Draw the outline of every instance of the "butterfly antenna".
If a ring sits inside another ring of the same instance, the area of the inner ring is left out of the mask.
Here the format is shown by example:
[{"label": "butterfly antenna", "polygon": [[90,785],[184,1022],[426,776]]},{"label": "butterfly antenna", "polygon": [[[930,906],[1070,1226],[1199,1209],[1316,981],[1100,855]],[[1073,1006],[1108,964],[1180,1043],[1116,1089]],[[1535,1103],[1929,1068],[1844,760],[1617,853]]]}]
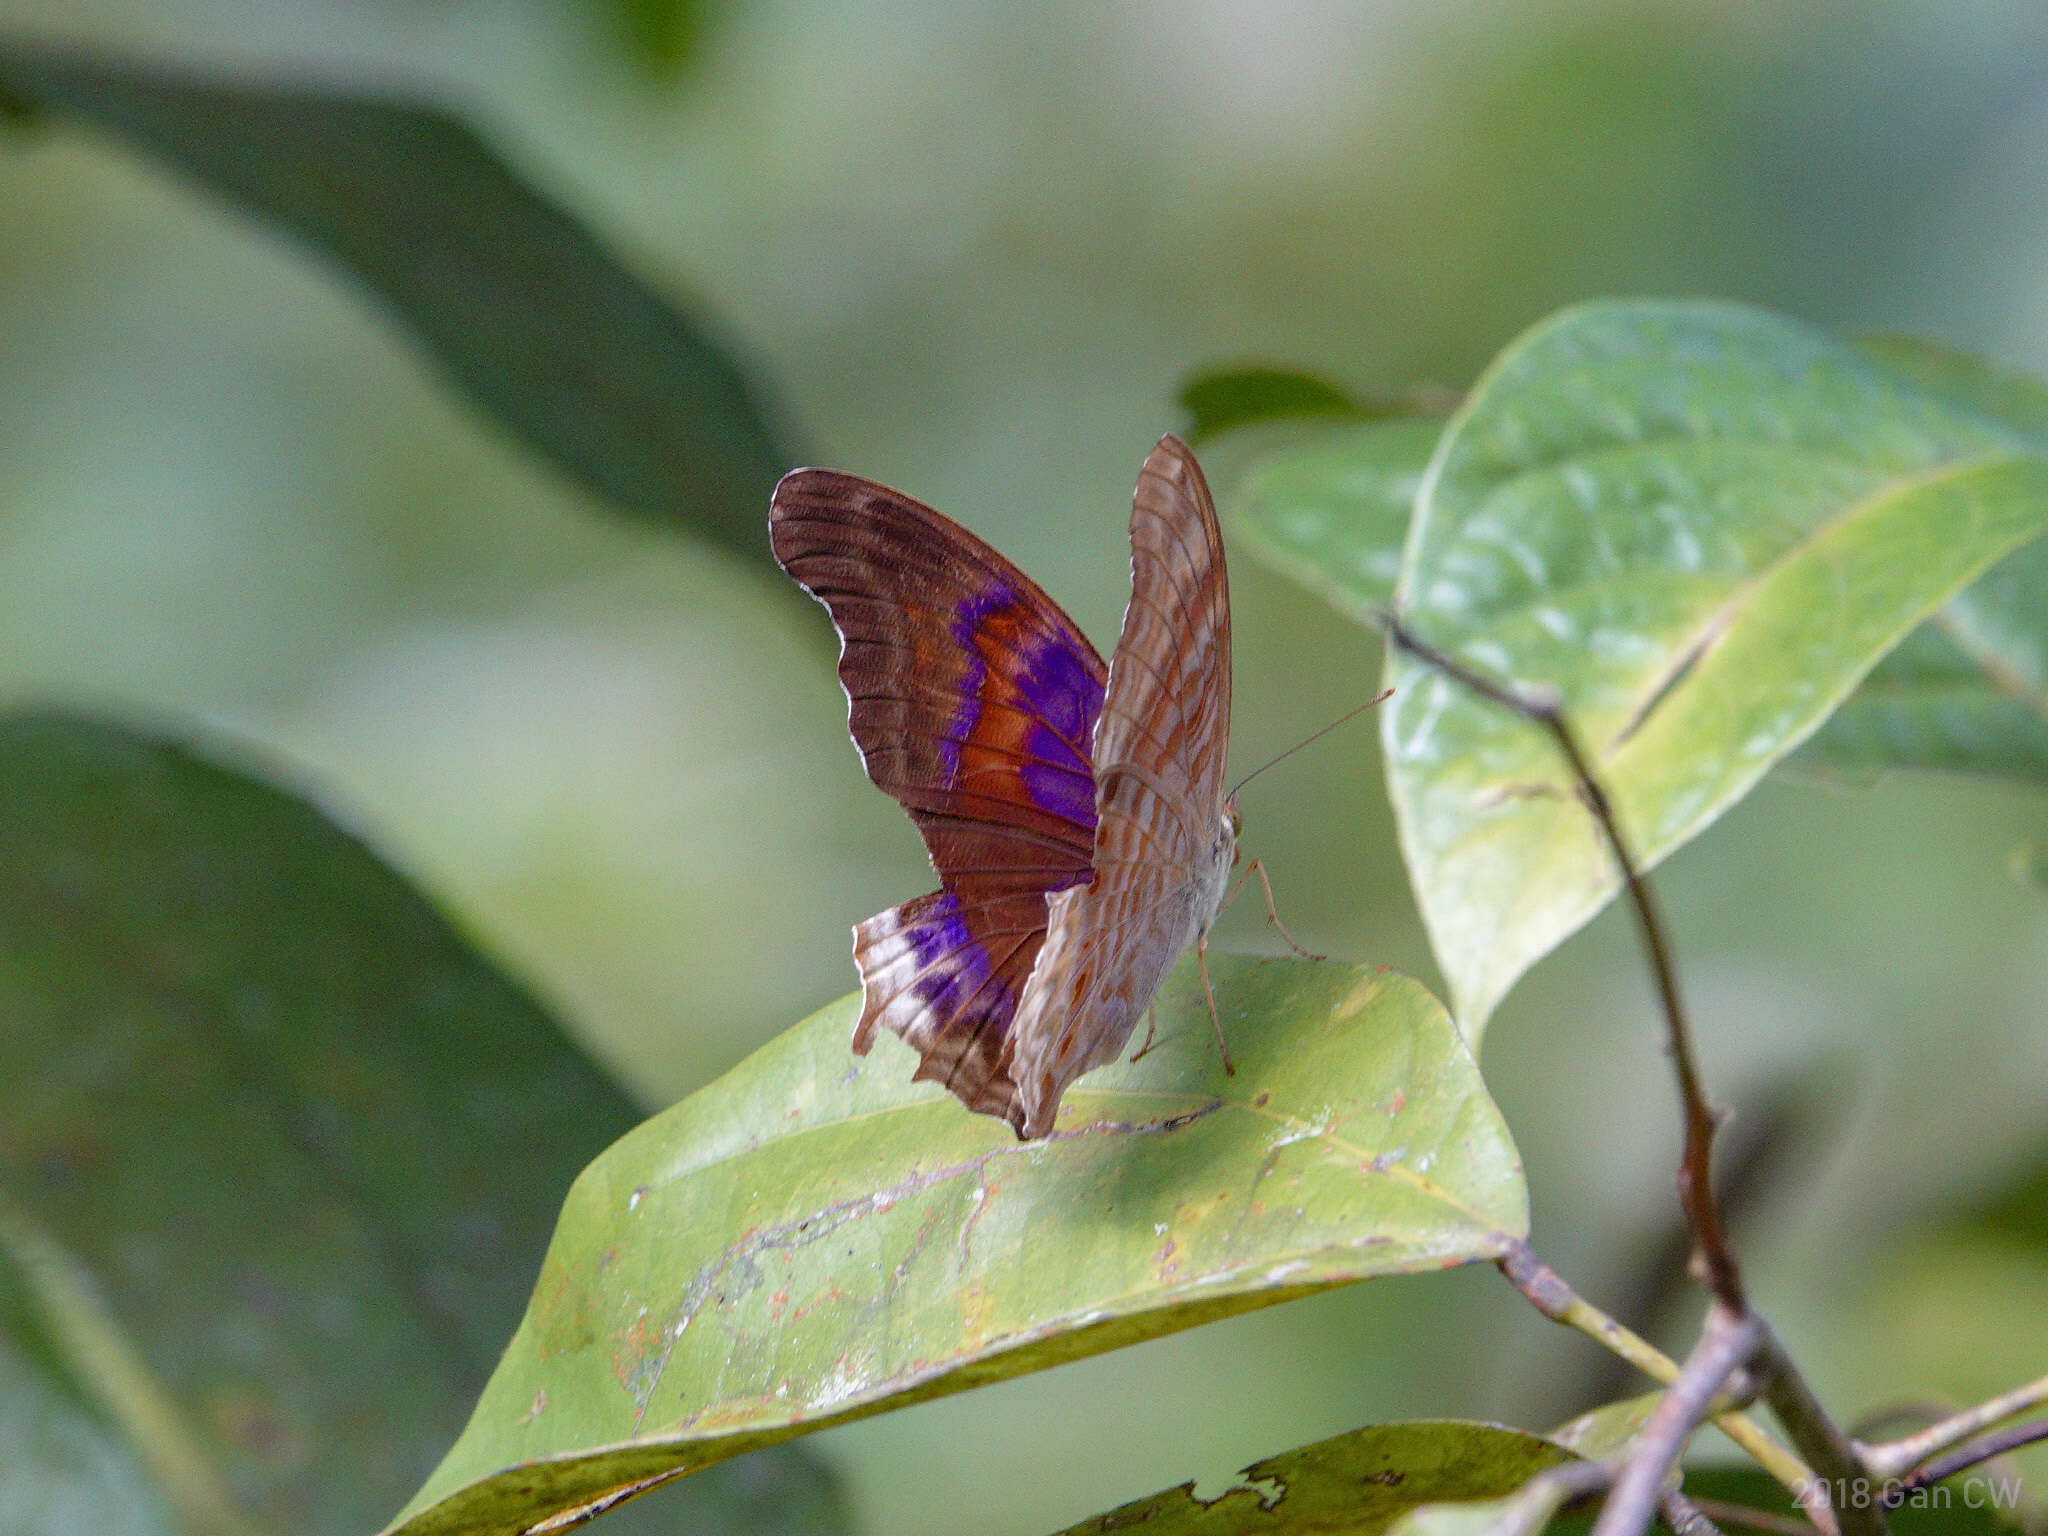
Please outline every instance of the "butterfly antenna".
[{"label": "butterfly antenna", "polygon": [[1247,774],[1232,787],[1228,794],[1233,796],[1254,778],[1388,698],[1394,691],[1390,686],[1378,695],[1357,706]]}]

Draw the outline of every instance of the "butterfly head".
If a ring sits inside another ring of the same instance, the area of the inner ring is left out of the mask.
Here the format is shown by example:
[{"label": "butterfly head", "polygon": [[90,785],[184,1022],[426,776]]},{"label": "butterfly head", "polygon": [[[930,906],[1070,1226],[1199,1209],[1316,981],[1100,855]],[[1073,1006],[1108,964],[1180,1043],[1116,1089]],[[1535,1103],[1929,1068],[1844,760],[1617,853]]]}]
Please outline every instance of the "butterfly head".
[{"label": "butterfly head", "polygon": [[1237,861],[1236,841],[1242,834],[1243,819],[1238,799],[1234,792],[1225,797],[1223,804],[1223,830],[1227,835],[1232,847],[1232,864]]}]

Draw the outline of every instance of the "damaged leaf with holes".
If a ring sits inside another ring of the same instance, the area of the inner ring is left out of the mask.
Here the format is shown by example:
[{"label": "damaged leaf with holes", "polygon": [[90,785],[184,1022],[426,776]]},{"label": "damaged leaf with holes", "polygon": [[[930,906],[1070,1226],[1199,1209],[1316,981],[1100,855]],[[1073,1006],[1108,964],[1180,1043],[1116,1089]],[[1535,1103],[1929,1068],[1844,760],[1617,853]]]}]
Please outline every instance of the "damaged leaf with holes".
[{"label": "damaged leaf with holes", "polygon": [[783,1035],[719,1081],[624,1138],[586,1171],[571,1192],[527,1314],[461,1440],[394,1528],[408,1534],[511,1531],[611,1501],[713,1461],[851,1417],[1023,1373],[1332,1285],[1495,1258],[1527,1225],[1526,1193],[1514,1145],[1444,1009],[1412,980],[1364,966],[1224,959],[1210,962],[1238,1073],[1223,1074],[1192,962],[1181,965],[1159,1000],[1159,1043],[1144,1057],[1082,1078],[1049,1140],[1021,1144],[1001,1121],[966,1114],[937,1086],[910,1082],[915,1055],[887,1039],[866,1059],[848,1053],[857,999],[837,1004]]},{"label": "damaged leaf with holes", "polygon": [[1537,1435],[1489,1424],[1448,1420],[1384,1424],[1349,1432],[1277,1455],[1245,1468],[1231,1488],[1205,1499],[1191,1482],[1135,1501],[1067,1529],[1058,1536],[1105,1536],[1111,1532],[1141,1529],[1149,1536],[1248,1536],[1341,1531],[1350,1536],[1378,1536],[1417,1508],[1441,1501],[1493,1499],[1511,1494],[1537,1473],[1574,1459],[1572,1452]]}]

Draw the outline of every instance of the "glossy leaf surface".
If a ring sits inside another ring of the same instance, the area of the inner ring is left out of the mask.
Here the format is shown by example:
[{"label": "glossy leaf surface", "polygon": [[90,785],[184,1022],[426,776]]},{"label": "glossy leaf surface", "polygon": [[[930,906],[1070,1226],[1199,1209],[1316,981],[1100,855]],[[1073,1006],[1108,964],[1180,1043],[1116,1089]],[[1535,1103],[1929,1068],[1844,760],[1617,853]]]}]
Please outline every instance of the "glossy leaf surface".
[{"label": "glossy leaf surface", "polygon": [[937,1086],[909,1082],[914,1055],[886,1037],[865,1060],[848,1054],[854,999],[831,1006],[610,1149],[575,1184],[529,1310],[463,1438],[399,1523],[407,1534],[516,1531],[751,1448],[857,1415],[1026,1372],[1335,1284],[1492,1258],[1526,1223],[1525,1189],[1511,1140],[1443,1008],[1413,981],[1362,967],[1211,959],[1238,1074],[1223,1075],[1191,964],[1180,967],[1159,1002],[1160,1040],[1147,1056],[1082,1078],[1048,1141],[1020,1144],[1000,1121],[968,1114]]},{"label": "glossy leaf surface", "polygon": [[[1642,861],[1651,865],[1704,828],[1819,726],[1885,652],[1988,568],[2048,529],[2048,465],[2020,435],[1960,409],[1854,348],[1791,322],[1733,305],[1649,303],[1588,306],[1553,318],[1502,354],[1449,428],[1420,497],[1399,596],[1413,629],[1471,664],[1521,688],[1556,687]],[[1397,691],[1382,715],[1389,778],[1408,866],[1460,1020],[1474,1039],[1513,980],[1599,909],[1617,888],[1611,862],[1545,734],[1403,657],[1388,668]]]},{"label": "glossy leaf surface", "polygon": [[740,368],[700,325],[618,262],[580,221],[536,190],[462,122],[438,108],[405,99],[273,81],[244,82],[9,43],[0,47],[0,100],[32,115],[112,133],[260,221],[303,241],[366,287],[424,348],[443,374],[505,428],[618,508],[663,528],[709,538],[755,562],[767,559],[761,524],[772,483],[789,462]]},{"label": "glossy leaf surface", "polygon": [[[2048,542],[2016,550],[1960,593],[1881,661],[1799,752],[1800,763],[1837,774],[1860,776],[1895,768],[1943,769],[2048,783]],[[1415,496],[1442,428],[1423,417],[1330,429],[1259,459],[1229,503],[1235,544],[1363,623],[1391,602]],[[1922,343],[1889,338],[1860,344],[1880,362],[1941,393],[1953,407],[2048,451],[2048,387],[1973,358]]]}]

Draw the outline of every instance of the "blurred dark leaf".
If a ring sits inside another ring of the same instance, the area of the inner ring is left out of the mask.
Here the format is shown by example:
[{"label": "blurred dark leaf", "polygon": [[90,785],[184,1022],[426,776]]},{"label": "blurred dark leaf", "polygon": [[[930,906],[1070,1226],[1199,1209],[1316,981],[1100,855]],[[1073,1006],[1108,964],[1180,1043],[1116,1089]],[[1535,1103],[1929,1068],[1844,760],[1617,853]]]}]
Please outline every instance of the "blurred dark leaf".
[{"label": "blurred dark leaf", "polygon": [[1233,1487],[1214,1499],[1197,1497],[1192,1481],[1133,1502],[1069,1528],[1059,1536],[1096,1536],[1138,1528],[1150,1536],[1248,1536],[1252,1533],[1345,1532],[1349,1536],[1376,1536],[1419,1507],[1441,1501],[1485,1500],[1511,1494],[1537,1472],[1572,1459],[1572,1453],[1534,1434],[1486,1424],[1457,1421],[1423,1421],[1367,1427],[1282,1453],[1246,1467]]},{"label": "blurred dark leaf", "polygon": [[2048,1254],[2048,1142],[2039,1147],[2035,1157],[2015,1170],[1991,1195],[1973,1208],[1962,1212],[1956,1224],[1965,1229],[2017,1240]]},{"label": "blurred dark leaf", "polygon": [[[95,1536],[183,1536],[180,1521],[132,1446],[100,1412],[94,1387],[69,1357],[60,1310],[65,1302],[90,1304],[65,1270],[64,1256],[0,1199],[0,1528],[25,1533],[91,1533]],[[203,1477],[201,1487],[184,1487],[180,1507],[198,1523],[224,1536],[236,1530],[233,1513]]]},{"label": "blurred dark leaf", "polygon": [[700,53],[705,37],[722,9],[714,0],[594,0],[596,8],[610,20],[631,58],[647,75],[660,82],[673,82],[687,73]]},{"label": "blurred dark leaf", "polygon": [[790,463],[742,371],[702,328],[614,259],[583,224],[531,187],[460,121],[437,108],[409,101],[278,82],[247,83],[18,45],[0,45],[0,95],[45,116],[111,132],[253,216],[308,243],[366,286],[415,336],[446,375],[511,432],[617,508],[659,527],[709,538],[753,561],[766,561],[765,508],[774,480]]},{"label": "blurred dark leaf", "polygon": [[[519,1319],[559,1204],[579,1169],[638,1120],[634,1107],[560,1034],[553,1023],[359,843],[302,802],[171,746],[72,718],[0,718],[0,1401],[68,1404],[69,1439],[0,1411],[0,1503],[53,1496],[114,1459],[148,1465],[156,1491],[192,1512],[209,1484],[267,1531],[359,1533],[376,1527],[409,1495],[456,1433]],[[813,1504],[816,1474],[793,1465],[788,1484]]]},{"label": "blurred dark leaf", "polygon": [[1371,405],[1321,377],[1304,372],[1261,366],[1238,366],[1200,372],[1185,380],[1177,400],[1190,419],[1183,435],[1194,445],[1221,433],[1260,422],[1305,418],[1334,417],[1367,420],[1400,412],[1398,408]]}]

